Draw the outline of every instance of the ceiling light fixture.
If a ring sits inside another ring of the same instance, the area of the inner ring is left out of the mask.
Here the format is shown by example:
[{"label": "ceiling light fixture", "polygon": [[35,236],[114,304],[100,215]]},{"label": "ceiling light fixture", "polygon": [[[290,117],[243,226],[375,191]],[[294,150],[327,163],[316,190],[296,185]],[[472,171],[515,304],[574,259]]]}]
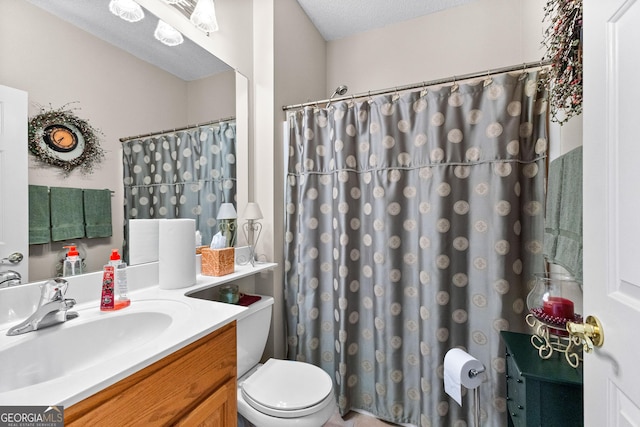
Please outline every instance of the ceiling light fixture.
[{"label": "ceiling light fixture", "polygon": [[129,22],[136,22],[142,20],[144,17],[144,12],[139,4],[132,0],[110,0],[109,6],[109,10],[115,15]]},{"label": "ceiling light fixture", "polygon": [[206,33],[218,31],[218,25],[215,11],[214,0],[198,0],[198,1],[194,10],[190,17],[190,21],[198,28]]},{"label": "ceiling light fixture", "polygon": [[162,20],[158,20],[157,26],[154,32],[154,37],[160,41],[164,44],[168,46],[176,46],[182,44],[184,41],[183,35],[173,27]]}]

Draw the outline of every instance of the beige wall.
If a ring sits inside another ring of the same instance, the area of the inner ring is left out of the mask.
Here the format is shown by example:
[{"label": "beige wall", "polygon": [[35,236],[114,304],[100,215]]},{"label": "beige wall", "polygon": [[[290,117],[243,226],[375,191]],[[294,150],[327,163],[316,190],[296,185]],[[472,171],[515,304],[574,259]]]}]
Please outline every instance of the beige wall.
[{"label": "beige wall", "polygon": [[[123,238],[123,198],[120,138],[235,115],[235,95],[234,72],[228,72],[195,82],[186,82],[104,42],[22,0],[1,0],[0,5],[0,83],[29,92],[30,116],[36,114],[40,106],[57,108],[69,103],[78,116],[103,132],[101,143],[106,157],[93,174],[84,176],[77,170],[65,179],[58,169],[41,165],[30,155],[29,184],[87,188],[108,188],[115,191],[112,201],[113,237],[101,239],[81,239],[88,248],[88,269],[93,272],[102,268],[112,248],[121,248]],[[31,245],[30,250],[30,281],[52,277],[57,252],[63,248],[61,242],[45,245]]]},{"label": "beige wall", "polygon": [[229,71],[187,83],[187,93],[186,106],[188,121],[190,124],[201,123],[217,119],[235,116],[236,96],[235,75],[235,71]]},{"label": "beige wall", "polygon": [[468,4],[433,14],[330,42],[327,47],[327,88],[334,88],[341,84],[349,85],[349,94],[360,93],[399,86],[540,60],[544,53],[540,49],[543,30],[542,22],[545,0],[477,0]]},{"label": "beige wall", "polygon": [[325,55],[326,43],[295,0],[255,0],[255,49],[254,53],[255,101],[255,140],[254,185],[253,196],[262,208],[265,217],[263,233],[258,252],[279,265],[278,269],[268,276],[259,278],[256,285],[257,291],[275,296],[272,327],[266,352],[268,356],[285,357],[285,329],[283,291],[283,213],[284,199],[283,188],[284,176],[282,123],[285,117],[282,106],[300,99],[318,99],[326,93]]}]

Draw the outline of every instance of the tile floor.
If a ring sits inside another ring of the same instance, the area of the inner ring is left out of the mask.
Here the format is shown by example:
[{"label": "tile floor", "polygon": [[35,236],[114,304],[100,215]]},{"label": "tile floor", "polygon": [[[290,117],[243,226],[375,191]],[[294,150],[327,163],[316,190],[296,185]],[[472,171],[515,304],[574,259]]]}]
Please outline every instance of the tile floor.
[{"label": "tile floor", "polygon": [[336,413],[323,427],[383,427],[396,426],[395,424],[391,424],[367,415],[352,411],[351,411],[342,418]]},{"label": "tile floor", "polygon": [[396,424],[387,423],[374,417],[362,414],[355,412],[350,412],[343,417],[348,421],[353,421],[353,427],[381,427],[396,426]]}]

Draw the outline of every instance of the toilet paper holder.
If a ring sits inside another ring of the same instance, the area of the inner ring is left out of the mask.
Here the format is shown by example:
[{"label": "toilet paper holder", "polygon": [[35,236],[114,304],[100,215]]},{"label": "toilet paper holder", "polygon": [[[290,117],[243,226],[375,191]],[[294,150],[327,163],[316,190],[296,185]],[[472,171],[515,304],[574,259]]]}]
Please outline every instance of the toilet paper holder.
[{"label": "toilet paper holder", "polygon": [[444,361],[444,378],[445,392],[451,396],[461,407],[462,405],[462,398],[461,387],[473,390],[474,413],[475,427],[480,427],[480,398],[479,387],[484,379],[478,376],[486,371],[486,366],[481,362],[460,348],[452,348],[445,354]]},{"label": "toilet paper holder", "polygon": [[[480,427],[480,408],[479,410],[480,405],[479,392],[478,388],[473,389],[474,409],[474,427]],[[468,373],[469,378],[474,378],[487,370],[483,365],[482,368],[474,369],[476,368],[471,368]]]},{"label": "toilet paper holder", "polygon": [[[474,402],[474,427],[480,427],[480,399],[478,387],[473,390],[474,394],[473,396]],[[476,369],[473,368],[469,370],[468,374],[470,378],[474,378],[487,370],[484,366],[482,368]]]},{"label": "toilet paper holder", "polygon": [[484,367],[483,368],[477,369],[470,369],[468,373],[469,378],[474,378],[480,374],[485,372],[486,370]]}]

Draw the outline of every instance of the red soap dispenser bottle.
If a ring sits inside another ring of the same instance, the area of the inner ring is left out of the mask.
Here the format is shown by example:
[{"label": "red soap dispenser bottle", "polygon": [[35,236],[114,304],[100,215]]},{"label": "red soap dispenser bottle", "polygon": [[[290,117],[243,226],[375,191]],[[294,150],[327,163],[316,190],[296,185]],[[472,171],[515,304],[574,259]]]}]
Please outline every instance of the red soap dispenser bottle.
[{"label": "red soap dispenser bottle", "polygon": [[109,263],[104,266],[103,277],[103,282],[100,309],[104,311],[116,310],[124,308],[130,305],[130,300],[128,297],[128,289],[126,271],[126,263],[122,262],[117,249],[113,249],[111,254]]}]

